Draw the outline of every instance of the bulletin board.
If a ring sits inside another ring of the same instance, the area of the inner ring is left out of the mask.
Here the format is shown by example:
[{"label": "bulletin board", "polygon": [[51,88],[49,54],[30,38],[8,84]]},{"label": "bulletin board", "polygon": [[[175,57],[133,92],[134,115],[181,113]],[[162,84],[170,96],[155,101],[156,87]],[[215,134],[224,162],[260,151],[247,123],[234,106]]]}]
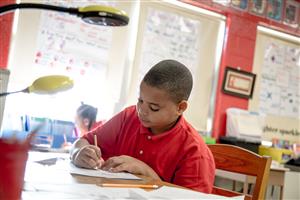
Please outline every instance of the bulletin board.
[{"label": "bulletin board", "polygon": [[286,140],[300,142],[300,59],[300,39],[295,37],[287,38],[272,34],[259,29],[257,35],[254,65],[253,71],[257,74],[257,83],[253,100],[249,102],[249,110],[253,110],[267,114],[265,126],[263,132],[263,139],[272,140],[272,138],[276,138]]},{"label": "bulletin board", "polygon": [[166,2],[150,2],[142,1],[139,21],[136,50],[132,76],[132,81],[130,85],[130,92],[128,100],[129,104],[136,103],[138,95],[139,84],[146,72],[154,65],[160,61],[166,59],[174,59],[184,64],[189,68],[193,75],[194,83],[193,89],[189,101],[189,106],[184,115],[187,119],[197,130],[204,131],[208,130],[208,120],[210,111],[210,104],[213,100],[212,94],[213,92],[213,83],[218,78],[214,75],[218,70],[221,47],[223,43],[224,30],[223,27],[225,17],[221,16],[216,16],[212,17],[188,8],[182,5],[180,6]]}]

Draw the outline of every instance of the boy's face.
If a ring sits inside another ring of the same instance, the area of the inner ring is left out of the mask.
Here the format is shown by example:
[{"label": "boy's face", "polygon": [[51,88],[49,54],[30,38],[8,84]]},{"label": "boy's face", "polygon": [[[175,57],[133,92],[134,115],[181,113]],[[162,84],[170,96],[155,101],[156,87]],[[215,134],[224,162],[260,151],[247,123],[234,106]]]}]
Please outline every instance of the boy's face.
[{"label": "boy's face", "polygon": [[164,132],[168,130],[173,127],[179,117],[186,108],[182,109],[182,104],[186,104],[186,102],[181,102],[177,104],[172,101],[169,94],[165,90],[159,89],[155,87],[152,87],[143,82],[142,82],[140,86],[140,92],[138,100],[137,107],[138,116],[143,126],[144,126],[150,129],[152,133],[157,134]]}]

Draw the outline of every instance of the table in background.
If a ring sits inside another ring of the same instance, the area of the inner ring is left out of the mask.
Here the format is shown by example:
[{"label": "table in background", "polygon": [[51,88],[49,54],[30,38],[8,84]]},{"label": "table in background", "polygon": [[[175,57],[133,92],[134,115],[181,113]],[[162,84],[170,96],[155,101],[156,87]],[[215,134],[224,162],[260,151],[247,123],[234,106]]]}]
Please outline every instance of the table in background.
[{"label": "table in background", "polygon": [[[268,183],[268,186],[271,186],[271,195],[273,195],[274,187],[275,186],[279,186],[280,188],[280,200],[284,199],[283,198],[284,191],[285,173],[290,170],[287,168],[281,167],[277,167],[271,166]],[[243,183],[243,191],[248,191],[249,189],[249,185],[255,183],[255,180],[256,178],[252,176],[248,176],[240,174],[233,173],[219,170],[216,171],[216,176],[223,178],[229,179],[234,181],[238,181]]]}]

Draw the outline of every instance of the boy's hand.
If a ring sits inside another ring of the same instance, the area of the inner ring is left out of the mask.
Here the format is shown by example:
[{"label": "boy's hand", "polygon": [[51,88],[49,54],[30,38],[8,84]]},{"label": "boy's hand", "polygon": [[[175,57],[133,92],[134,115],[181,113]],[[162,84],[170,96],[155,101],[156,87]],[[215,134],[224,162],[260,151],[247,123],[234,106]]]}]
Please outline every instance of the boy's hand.
[{"label": "boy's hand", "polygon": [[104,161],[101,157],[101,153],[100,148],[93,145],[88,145],[79,149],[75,156],[73,160],[73,162],[76,166],[84,168],[89,168],[96,169],[101,167],[104,162]]},{"label": "boy's hand", "polygon": [[113,172],[120,172],[125,171],[134,174],[138,174],[150,177],[156,180],[160,180],[160,178],[152,168],[145,163],[135,158],[129,156],[123,155],[121,156],[112,157],[105,161],[102,167],[103,170],[107,170]]}]

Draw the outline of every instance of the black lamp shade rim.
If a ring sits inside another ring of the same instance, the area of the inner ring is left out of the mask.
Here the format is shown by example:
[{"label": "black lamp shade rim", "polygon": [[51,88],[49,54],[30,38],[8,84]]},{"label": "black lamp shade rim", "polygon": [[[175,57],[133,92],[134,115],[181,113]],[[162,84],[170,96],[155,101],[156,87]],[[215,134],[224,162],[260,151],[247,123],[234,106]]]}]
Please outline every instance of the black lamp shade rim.
[{"label": "black lamp shade rim", "polygon": [[90,24],[104,25],[109,26],[125,26],[129,23],[129,19],[127,16],[119,15],[113,13],[103,12],[99,11],[101,12],[87,12],[78,14],[79,18],[80,17],[86,22]]}]

